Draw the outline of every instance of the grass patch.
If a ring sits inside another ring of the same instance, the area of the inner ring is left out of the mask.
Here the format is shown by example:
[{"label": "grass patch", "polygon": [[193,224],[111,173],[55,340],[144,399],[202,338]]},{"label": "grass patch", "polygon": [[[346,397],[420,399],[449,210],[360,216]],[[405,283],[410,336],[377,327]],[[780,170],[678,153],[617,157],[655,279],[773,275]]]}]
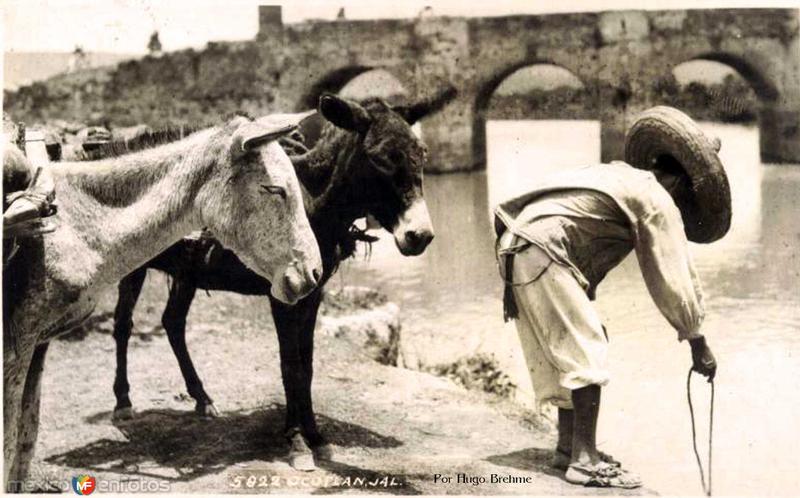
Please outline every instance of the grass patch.
[{"label": "grass patch", "polygon": [[509,376],[499,369],[497,360],[492,355],[482,353],[464,357],[453,363],[429,367],[428,371],[437,375],[449,378],[458,384],[468,389],[477,390],[499,395],[503,397],[510,397],[516,388]]}]

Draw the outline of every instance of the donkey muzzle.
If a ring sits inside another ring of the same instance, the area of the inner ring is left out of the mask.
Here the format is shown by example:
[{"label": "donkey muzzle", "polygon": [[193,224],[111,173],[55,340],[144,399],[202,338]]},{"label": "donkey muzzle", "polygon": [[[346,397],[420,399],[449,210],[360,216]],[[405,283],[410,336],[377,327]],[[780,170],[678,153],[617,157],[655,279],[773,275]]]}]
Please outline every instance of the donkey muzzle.
[{"label": "donkey muzzle", "polygon": [[293,304],[309,294],[318,286],[321,278],[321,270],[316,267],[312,268],[302,263],[297,260],[293,260],[288,266],[280,282],[281,291],[275,297],[289,304]]},{"label": "donkey muzzle", "polygon": [[394,229],[393,234],[397,246],[400,252],[405,256],[415,256],[421,254],[427,247],[434,238],[434,233],[428,210],[425,201],[420,199],[413,202],[399,218],[398,223]]}]

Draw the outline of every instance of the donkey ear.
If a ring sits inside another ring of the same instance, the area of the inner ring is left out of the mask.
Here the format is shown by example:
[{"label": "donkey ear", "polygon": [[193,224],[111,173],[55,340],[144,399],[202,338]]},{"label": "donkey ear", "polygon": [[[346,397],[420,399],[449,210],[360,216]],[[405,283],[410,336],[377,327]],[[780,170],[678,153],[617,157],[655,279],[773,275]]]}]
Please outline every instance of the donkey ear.
[{"label": "donkey ear", "polygon": [[248,122],[237,129],[234,133],[231,148],[231,154],[234,159],[238,159],[259,146],[275,140],[290,133],[296,129],[297,125],[289,124],[271,125],[259,122]]},{"label": "donkey ear", "polygon": [[399,106],[394,108],[394,111],[401,115],[409,124],[413,124],[428,115],[437,112],[443,108],[458,95],[458,91],[454,86],[450,85],[437,95],[419,102],[410,106]]},{"label": "donkey ear", "polygon": [[332,94],[324,94],[320,97],[319,106],[319,111],[325,118],[336,126],[348,130],[362,133],[367,131],[372,121],[367,111],[359,104],[355,102],[341,98]]}]

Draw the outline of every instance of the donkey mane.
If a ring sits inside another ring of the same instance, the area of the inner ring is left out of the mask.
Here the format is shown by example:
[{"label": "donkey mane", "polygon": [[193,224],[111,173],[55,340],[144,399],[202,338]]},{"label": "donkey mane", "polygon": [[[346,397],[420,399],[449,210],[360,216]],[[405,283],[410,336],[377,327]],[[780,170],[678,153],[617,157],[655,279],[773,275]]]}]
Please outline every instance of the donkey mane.
[{"label": "donkey mane", "polygon": [[207,128],[211,126],[202,126],[174,125],[154,130],[147,131],[130,139],[117,139],[100,145],[95,149],[87,152],[85,156],[78,157],[78,162],[92,161],[118,157],[178,141],[202,129]]},{"label": "donkey mane", "polygon": [[[66,180],[70,183],[85,192],[103,204],[116,207],[128,206],[141,198],[147,190],[149,186],[165,177],[178,159],[184,155],[185,151],[177,152],[178,142],[187,139],[200,139],[201,132],[207,131],[212,133],[228,125],[233,118],[240,116],[253,119],[244,113],[238,112],[226,116],[220,121],[211,125],[189,126],[184,125],[164,127],[160,129],[144,133],[132,139],[111,141],[105,144],[73,163]],[[110,182],[103,180],[103,173],[115,176],[120,181]],[[143,170],[140,166],[143,161],[149,161],[156,166]],[[218,145],[215,139],[204,146],[213,148]]]},{"label": "donkey mane", "polygon": [[[84,192],[102,204],[114,207],[126,207],[138,201],[153,185],[166,177],[177,162],[184,158],[197,146],[204,142],[206,148],[218,146],[217,140],[209,140],[209,133],[214,133],[214,129],[205,129],[186,137],[180,142],[176,141],[155,145],[137,152],[131,152],[115,157],[87,162],[62,163],[59,169],[64,169],[66,181],[75,188]],[[196,156],[196,158],[210,155],[210,151]]]},{"label": "donkey mane", "polygon": [[166,125],[145,132],[130,139],[117,139],[100,145],[95,149],[75,161],[79,162],[92,161],[117,157],[153,148],[181,140],[198,131],[222,125],[239,116],[252,120],[252,116],[242,111],[237,111],[226,115],[220,121],[191,125]]}]

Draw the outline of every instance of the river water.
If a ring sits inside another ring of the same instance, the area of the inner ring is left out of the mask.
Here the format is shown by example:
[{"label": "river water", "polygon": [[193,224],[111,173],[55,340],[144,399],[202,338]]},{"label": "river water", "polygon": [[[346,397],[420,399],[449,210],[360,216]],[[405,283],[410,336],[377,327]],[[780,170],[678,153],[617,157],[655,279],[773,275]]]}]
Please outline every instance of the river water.
[{"label": "river water", "polygon": [[[701,127],[723,140],[721,155],[731,182],[734,214],[731,231],[722,241],[706,246],[692,244],[691,250],[704,285],[707,317],[703,329],[719,362],[716,391],[714,438],[714,493],[760,495],[795,494],[800,484],[798,445],[800,441],[800,333],[800,285],[800,226],[794,205],[800,191],[800,165],[764,165],[758,158],[758,128],[704,123]],[[496,270],[489,213],[493,205],[534,185],[540,176],[550,170],[599,161],[599,123],[592,121],[491,121],[487,127],[489,164],[486,172],[425,177],[426,194],[437,237],[422,257],[402,258],[387,233],[374,245],[370,259],[354,259],[341,269],[339,282],[375,286],[387,293],[403,310],[403,333],[414,355],[425,364],[441,363],[479,352],[491,353],[518,386],[517,400],[529,403],[532,398],[515,329],[502,321],[501,283]],[[598,433],[599,446],[642,475],[648,487],[665,494],[701,494],[693,452],[685,383],[690,361],[688,344],[681,344],[648,295],[633,254],[599,286],[597,306],[609,331],[611,382],[604,390]],[[693,386],[701,452],[707,445],[709,385],[697,379]]]}]

